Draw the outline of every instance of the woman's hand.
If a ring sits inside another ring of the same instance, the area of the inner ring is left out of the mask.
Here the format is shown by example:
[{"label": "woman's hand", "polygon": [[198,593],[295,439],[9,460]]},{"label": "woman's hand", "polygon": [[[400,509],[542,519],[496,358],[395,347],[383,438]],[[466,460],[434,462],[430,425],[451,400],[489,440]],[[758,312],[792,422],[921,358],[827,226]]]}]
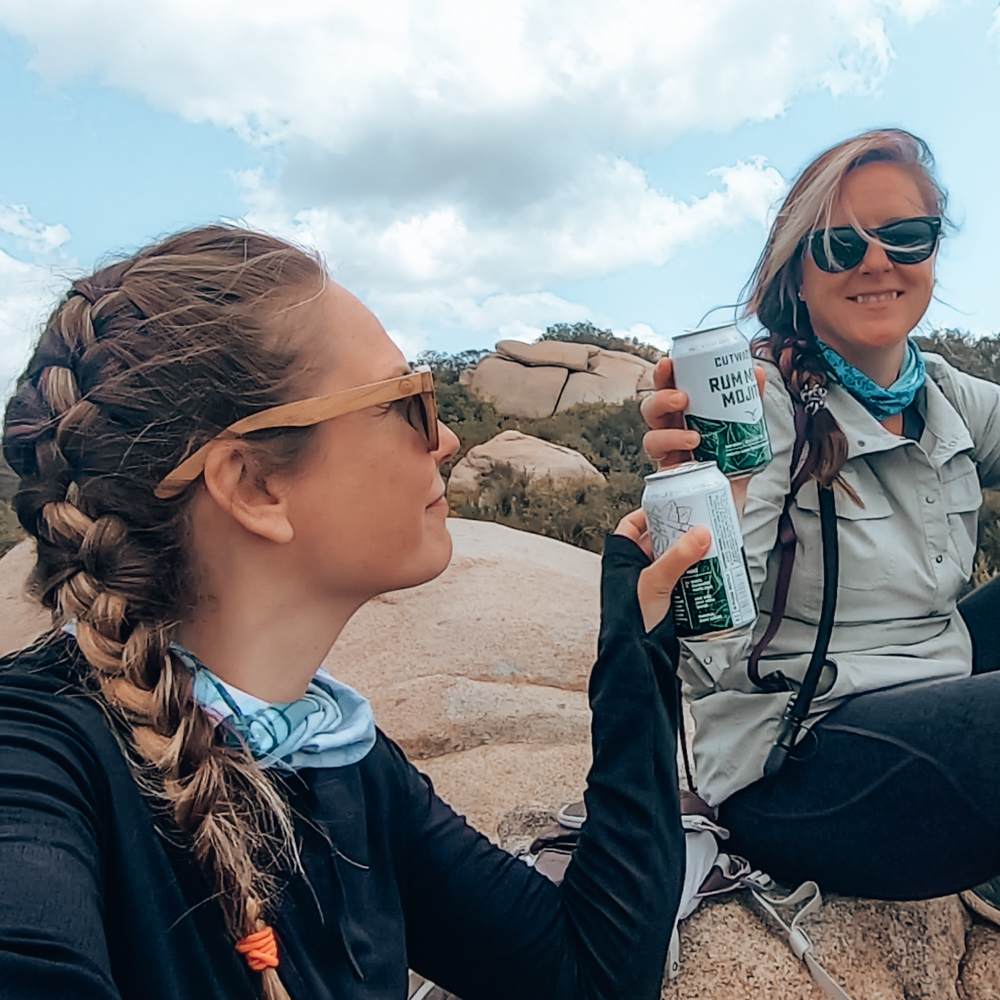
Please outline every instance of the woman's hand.
[{"label": "woman's hand", "polygon": [[651,429],[643,438],[643,447],[650,459],[662,470],[692,459],[691,450],[699,444],[701,438],[699,432],[686,429],[683,413],[688,404],[688,395],[675,387],[672,359],[663,358],[657,364],[653,374],[655,391],[643,399],[640,410],[644,420]]},{"label": "woman's hand", "polygon": [[[665,357],[658,362],[653,377],[656,391],[647,395],[641,404],[640,411],[650,429],[643,438],[643,447],[650,459],[662,470],[693,460],[692,450],[701,440],[699,432],[686,429],[683,413],[688,403],[688,395],[676,388],[672,360]],[[731,481],[731,487],[738,512],[742,513],[750,477]],[[756,364],[755,374],[760,394],[764,394],[766,379],[764,368]]]},{"label": "woman's hand", "polygon": [[[672,592],[682,574],[691,566],[704,557],[711,547],[712,539],[710,530],[702,525],[690,529],[649,566],[640,573],[638,584],[638,598],[646,631],[650,631],[663,620],[669,610]],[[652,545],[644,512],[640,509],[624,516],[614,532],[634,540],[652,559]]]}]

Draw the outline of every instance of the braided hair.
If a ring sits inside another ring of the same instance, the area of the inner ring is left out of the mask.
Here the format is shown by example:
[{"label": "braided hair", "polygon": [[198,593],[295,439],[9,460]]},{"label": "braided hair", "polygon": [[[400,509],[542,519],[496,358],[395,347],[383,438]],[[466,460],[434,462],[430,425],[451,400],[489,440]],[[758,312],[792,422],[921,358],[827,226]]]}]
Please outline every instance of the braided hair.
[{"label": "braided hair", "polygon": [[933,176],[933,158],[924,140],[898,128],[871,131],[840,143],[824,152],[804,169],[788,193],[773,224],[763,252],[748,283],[749,293],[745,316],[756,316],[766,332],[754,341],[754,354],[777,364],[789,393],[804,404],[808,415],[808,451],[799,479],[813,478],[824,488],[836,482],[857,502],[861,501],[839,475],[848,457],[848,444],[842,428],[822,403],[832,374],[823,358],[812,329],[807,306],[799,297],[808,237],[830,226],[831,216],[847,175],[872,161],[897,164],[913,176],[930,214],[945,216],[946,194]]},{"label": "braided hair", "polygon": [[[139,787],[197,859],[215,889],[229,932],[238,940],[261,928],[273,903],[276,877],[297,865],[291,821],[280,791],[246,750],[223,746],[210,719],[192,700],[192,675],[169,652],[170,631],[181,613],[194,605],[187,552],[187,511],[196,486],[167,501],[153,494],[160,479],[186,456],[242,416],[286,401],[301,377],[302,362],[277,333],[273,319],[281,307],[310,298],[321,290],[326,273],[316,259],[277,239],[235,227],[215,226],[178,234],[76,282],[50,318],[7,407],[3,439],[4,456],[21,479],[14,503],[19,522],[36,541],[35,588],[57,624],[72,619],[87,671],[81,682],[115,721]],[[254,446],[272,469],[294,462],[306,446],[311,429],[261,432]],[[262,973],[262,995],[269,1000],[288,997],[274,968]]]}]

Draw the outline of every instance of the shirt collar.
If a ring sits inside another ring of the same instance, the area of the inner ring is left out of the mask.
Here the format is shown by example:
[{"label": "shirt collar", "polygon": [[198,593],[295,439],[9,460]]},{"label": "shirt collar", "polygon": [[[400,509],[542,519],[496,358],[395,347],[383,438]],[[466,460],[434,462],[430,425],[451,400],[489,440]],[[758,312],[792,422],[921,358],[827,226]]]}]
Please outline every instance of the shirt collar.
[{"label": "shirt collar", "polygon": [[[925,430],[921,443],[933,464],[939,467],[956,454],[974,446],[965,423],[932,378],[928,377],[923,388],[915,399],[925,421]],[[907,440],[888,431],[856,400],[842,386],[831,383],[828,387],[827,405],[830,412],[844,432],[848,442],[848,460],[869,454],[887,451],[907,445]]]}]

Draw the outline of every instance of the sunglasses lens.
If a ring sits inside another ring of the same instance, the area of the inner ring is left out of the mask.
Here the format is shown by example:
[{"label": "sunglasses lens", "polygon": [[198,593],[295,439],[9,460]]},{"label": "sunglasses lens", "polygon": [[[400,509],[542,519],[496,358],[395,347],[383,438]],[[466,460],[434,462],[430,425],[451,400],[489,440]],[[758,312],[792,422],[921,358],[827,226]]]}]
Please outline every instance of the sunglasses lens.
[{"label": "sunglasses lens", "polygon": [[429,450],[434,451],[438,449],[438,433],[436,404],[432,393],[421,393],[410,398],[407,409],[407,420],[427,441]]},{"label": "sunglasses lens", "polygon": [[813,258],[818,267],[825,272],[830,273],[849,270],[857,266],[864,258],[868,245],[864,238],[851,227],[837,227],[826,231],[820,230],[813,234],[810,243],[810,247]]},{"label": "sunglasses lens", "polygon": [[887,254],[893,262],[903,264],[919,263],[929,258],[935,249],[940,228],[936,220],[917,218],[893,223],[878,230],[877,234],[881,241],[889,247]]}]

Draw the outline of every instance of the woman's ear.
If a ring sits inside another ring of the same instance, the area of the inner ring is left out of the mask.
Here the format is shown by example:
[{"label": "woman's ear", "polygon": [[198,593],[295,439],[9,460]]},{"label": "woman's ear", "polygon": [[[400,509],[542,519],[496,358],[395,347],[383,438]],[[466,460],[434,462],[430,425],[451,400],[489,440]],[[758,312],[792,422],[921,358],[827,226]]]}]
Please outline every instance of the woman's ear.
[{"label": "woman's ear", "polygon": [[242,441],[221,441],[210,449],[204,468],[204,479],[207,490],[220,508],[230,514],[246,531],[279,544],[291,542],[294,537],[294,530],[289,520],[285,495],[271,490],[256,461]]}]

